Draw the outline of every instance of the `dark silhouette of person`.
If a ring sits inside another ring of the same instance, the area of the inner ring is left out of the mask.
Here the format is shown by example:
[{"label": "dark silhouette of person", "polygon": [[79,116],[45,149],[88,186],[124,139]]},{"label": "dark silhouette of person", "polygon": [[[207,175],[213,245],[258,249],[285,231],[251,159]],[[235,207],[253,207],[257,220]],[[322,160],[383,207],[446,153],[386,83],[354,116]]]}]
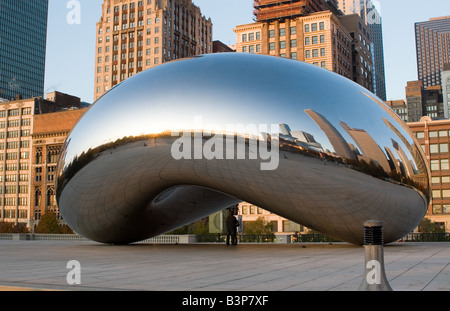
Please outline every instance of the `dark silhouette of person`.
[{"label": "dark silhouette of person", "polygon": [[226,220],[227,235],[226,244],[226,245],[230,245],[230,237],[232,245],[237,245],[237,227],[239,226],[239,222],[238,221],[234,216],[231,210]]}]

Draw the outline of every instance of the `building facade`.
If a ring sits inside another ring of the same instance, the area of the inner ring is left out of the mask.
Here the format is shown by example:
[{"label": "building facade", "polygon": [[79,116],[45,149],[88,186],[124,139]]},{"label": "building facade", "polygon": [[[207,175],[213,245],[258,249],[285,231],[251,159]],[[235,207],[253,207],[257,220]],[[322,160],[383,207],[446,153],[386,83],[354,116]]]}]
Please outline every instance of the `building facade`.
[{"label": "building facade", "polygon": [[443,102],[444,118],[448,119],[449,117],[450,119],[450,63],[446,63],[445,65],[444,63],[444,69],[441,74],[441,85],[443,98]]},{"label": "building facade", "polygon": [[425,154],[431,170],[432,198],[426,217],[433,221],[445,225],[446,231],[450,232],[450,146],[450,120],[432,120],[428,117],[424,117],[418,122],[407,123],[415,135]]},{"label": "building facade", "polygon": [[434,18],[424,22],[419,22],[415,24],[416,53],[417,57],[418,80],[423,81],[424,88],[425,87],[441,85],[441,72],[444,68],[444,63],[450,63],[450,16]]},{"label": "building facade", "polygon": [[34,125],[35,116],[58,111],[66,107],[79,107],[81,99],[70,96],[66,97],[61,93],[52,93],[54,97],[63,100],[60,102],[55,102],[39,97],[28,99],[24,99],[0,103],[0,221],[15,223],[16,224],[21,223],[29,225],[32,213],[31,208],[32,204],[31,195],[33,148],[32,138]]},{"label": "building facade", "polygon": [[341,24],[338,17],[330,11],[324,11],[296,17],[280,19],[268,22],[258,22],[237,26],[234,30],[237,36],[236,48],[236,52],[244,52],[284,57],[313,64],[337,73],[352,80],[352,39],[349,33]]},{"label": "building facade", "polygon": [[192,0],[104,0],[101,17],[97,25],[95,93],[93,98],[97,99],[105,92],[122,81],[140,72],[168,61],[190,56],[211,53],[213,52],[212,22],[201,14],[200,8],[192,3]]},{"label": "building facade", "polygon": [[64,142],[71,129],[87,109],[77,109],[72,108],[58,112],[42,114],[34,116],[32,140],[32,147],[30,151],[31,156],[30,213],[30,227],[34,228],[41,217],[46,211],[51,211],[55,213],[58,219],[62,219],[55,197],[56,193],[56,167],[59,155]]},{"label": "building facade", "polygon": [[405,88],[406,101],[407,105],[408,115],[408,122],[418,122],[424,116],[425,112],[423,101],[423,86],[422,81],[411,81],[407,82],[407,86]]},{"label": "building facade", "polygon": [[374,74],[373,61],[372,62],[373,54],[371,41],[372,37],[371,32],[369,28],[358,14],[350,14],[348,15],[340,16],[339,18],[343,26],[349,32],[352,39],[352,79],[356,82],[372,92],[375,92]]},{"label": "building facade", "polygon": [[255,221],[260,218],[265,220],[264,221],[271,224],[271,228],[273,233],[304,233],[307,229],[307,228],[294,222],[256,206],[247,202],[241,202],[238,206],[238,215],[242,217],[242,223],[244,230],[247,223]]},{"label": "building facade", "polygon": [[15,99],[18,94],[23,98],[30,98],[44,95],[45,59],[46,51],[48,0],[23,1],[11,0],[0,0],[0,97],[8,100]]},{"label": "building facade", "polygon": [[370,0],[338,0],[338,7],[345,15],[354,14],[358,14],[361,18],[366,26],[370,29],[371,36],[370,40],[371,44],[372,60],[373,68],[372,72],[373,78],[373,88],[376,95],[383,100],[386,101],[386,87],[385,76],[384,53],[382,22],[382,18],[379,12],[380,8],[376,6],[377,2]]},{"label": "building facade", "polygon": [[441,86],[430,86],[425,89],[421,80],[416,81],[411,81],[407,82],[407,86],[405,88],[406,101],[407,117],[407,122],[418,122],[423,116],[427,116],[434,120],[435,119],[441,119],[445,117],[445,112],[442,93]]},{"label": "building facade", "polygon": [[392,101],[387,101],[385,102],[404,122],[408,122],[408,113],[407,106],[405,100],[390,100]]}]

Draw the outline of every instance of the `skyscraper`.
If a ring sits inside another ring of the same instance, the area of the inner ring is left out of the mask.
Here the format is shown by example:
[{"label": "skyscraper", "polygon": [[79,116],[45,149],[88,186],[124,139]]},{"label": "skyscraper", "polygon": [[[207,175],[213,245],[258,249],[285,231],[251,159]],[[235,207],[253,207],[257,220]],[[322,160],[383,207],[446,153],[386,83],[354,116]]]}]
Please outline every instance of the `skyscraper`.
[{"label": "skyscraper", "polygon": [[416,46],[417,59],[418,79],[422,81],[425,88],[432,86],[441,85],[441,72],[444,68],[444,64],[450,62],[450,16],[433,18],[425,22],[419,22],[415,24]]},{"label": "skyscraper", "polygon": [[0,0],[0,98],[11,100],[19,95],[23,98],[29,98],[44,95],[45,59],[46,51],[46,42],[48,7],[48,0]]},{"label": "skyscraper", "polygon": [[156,0],[152,1],[122,0],[104,0],[101,17],[97,25],[96,63],[95,92],[94,99],[99,98],[103,93],[122,81],[135,74],[168,61],[196,55],[212,53],[213,49],[212,22],[201,14],[200,8],[193,4],[191,0]]},{"label": "skyscraper", "polygon": [[444,116],[446,119],[450,118],[450,63],[446,63],[445,65],[444,63],[444,68],[441,74],[442,78],[441,80],[442,86],[443,102]]},{"label": "skyscraper", "polygon": [[385,77],[384,52],[382,26],[382,18],[373,0],[338,0],[338,8],[345,14],[353,14],[355,13],[359,15],[368,27],[370,31],[370,36],[373,67],[372,73],[373,75],[373,88],[376,95],[383,100],[386,100],[386,86]]},{"label": "skyscraper", "polygon": [[[352,39],[349,33],[342,25],[339,19],[331,10],[312,12],[312,8],[302,11],[297,2],[290,2],[286,8],[283,3],[278,6],[268,6],[261,1],[261,6],[256,6],[255,15],[260,19],[254,23],[239,25],[233,29],[237,36],[236,52],[244,52],[284,57],[313,64],[337,73],[350,79],[352,78]],[[302,1],[306,4],[310,3],[326,3],[322,1]]]},{"label": "skyscraper", "polygon": [[371,37],[370,30],[361,17],[355,14],[344,16],[337,6],[336,0],[305,0],[287,1],[255,0],[254,5],[254,13],[256,22],[237,26],[234,30],[237,36],[236,52],[244,52],[284,57],[313,64],[337,73],[356,82],[370,91],[374,92],[374,76]]}]

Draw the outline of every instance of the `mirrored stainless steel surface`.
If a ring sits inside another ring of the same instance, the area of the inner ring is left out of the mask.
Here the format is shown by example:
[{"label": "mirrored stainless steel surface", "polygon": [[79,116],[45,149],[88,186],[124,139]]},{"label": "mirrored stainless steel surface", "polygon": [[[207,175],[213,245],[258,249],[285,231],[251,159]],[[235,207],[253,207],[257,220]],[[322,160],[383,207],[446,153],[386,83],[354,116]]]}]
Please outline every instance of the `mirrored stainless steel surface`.
[{"label": "mirrored stainless steel surface", "polygon": [[92,240],[108,243],[130,243],[167,232],[240,202],[246,201],[298,223],[343,241],[358,244],[363,244],[363,222],[374,219],[384,222],[384,239],[386,243],[397,240],[415,228],[426,213],[430,197],[429,170],[421,149],[408,128],[391,109],[373,94],[355,83],[332,72],[302,62],[267,56],[236,53],[223,53],[190,58],[164,64],[131,77],[108,92],[97,101],[74,127],[65,144],[58,165],[57,199],[64,219],[76,232]]}]

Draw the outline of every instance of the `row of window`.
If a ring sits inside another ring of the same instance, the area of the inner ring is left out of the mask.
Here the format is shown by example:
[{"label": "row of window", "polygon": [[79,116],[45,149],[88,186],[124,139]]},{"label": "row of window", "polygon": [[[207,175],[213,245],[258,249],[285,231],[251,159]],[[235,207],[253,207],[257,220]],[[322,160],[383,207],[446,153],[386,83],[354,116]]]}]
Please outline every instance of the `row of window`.
[{"label": "row of window", "polygon": [[7,174],[9,175],[5,175],[5,179],[3,181],[3,175],[0,175],[0,182],[6,181],[7,182],[13,182],[20,181],[22,182],[29,181],[29,175],[27,174],[22,174],[16,175],[18,174]]},{"label": "row of window", "polygon": [[[449,137],[450,131],[448,130],[439,130],[437,131],[429,131],[428,136],[428,138]],[[422,132],[415,132],[416,137],[419,139],[425,139],[425,133],[421,131]]]},{"label": "row of window", "polygon": [[22,112],[22,115],[31,115],[31,107],[26,107],[28,108],[22,108],[21,110],[19,109],[3,110],[0,111],[0,118],[5,118],[6,116],[11,117],[20,116],[20,112]]},{"label": "row of window", "polygon": [[[6,149],[12,149],[25,148],[29,148],[30,144],[30,141],[28,140],[24,140],[22,141],[17,141],[7,142],[6,145]],[[5,148],[5,144],[4,142],[0,142],[0,150],[4,150]]]},{"label": "row of window", "polygon": [[0,129],[6,127],[6,125],[9,127],[29,126],[31,125],[31,119],[29,118],[25,118],[27,119],[20,119],[22,120],[16,119],[10,120],[6,122],[7,121],[0,121]]},{"label": "row of window", "polygon": [[430,165],[431,171],[437,171],[450,170],[450,160],[448,159],[435,159],[430,161]]},{"label": "row of window", "polygon": [[[15,219],[16,217],[16,210],[14,209],[5,209],[3,212],[3,218],[10,219]],[[19,219],[26,219],[28,214],[28,211],[26,210],[19,210],[18,213]],[[19,206],[25,206],[28,204],[19,204]],[[15,204],[8,204],[8,206],[15,206]]]},{"label": "row of window", "polygon": [[445,199],[449,198],[450,200],[450,189],[444,189],[440,190],[432,190],[432,197],[436,199],[441,199],[439,198]]},{"label": "row of window", "polygon": [[438,204],[433,204],[432,208],[433,212],[433,214],[450,214],[450,205],[446,204],[442,205]]},{"label": "row of window", "polygon": [[[18,194],[16,193],[23,194],[28,194],[28,185],[19,185],[19,187],[18,187],[15,185],[7,185],[3,187],[0,187],[0,193],[9,194]],[[19,190],[19,192],[16,191]]]},{"label": "row of window", "polygon": [[0,172],[4,170],[4,168],[6,168],[6,171],[17,171],[18,167],[20,171],[21,170],[28,170],[29,168],[29,163],[25,162],[26,163],[20,163],[19,165],[16,163],[7,163],[5,166],[5,167],[1,164],[0,165]]},{"label": "row of window", "polygon": [[26,129],[22,130],[17,130],[7,131],[5,136],[5,132],[0,132],[0,139],[11,138],[18,138],[19,136],[19,132],[21,137],[27,137],[31,135],[31,133],[29,129]]}]

